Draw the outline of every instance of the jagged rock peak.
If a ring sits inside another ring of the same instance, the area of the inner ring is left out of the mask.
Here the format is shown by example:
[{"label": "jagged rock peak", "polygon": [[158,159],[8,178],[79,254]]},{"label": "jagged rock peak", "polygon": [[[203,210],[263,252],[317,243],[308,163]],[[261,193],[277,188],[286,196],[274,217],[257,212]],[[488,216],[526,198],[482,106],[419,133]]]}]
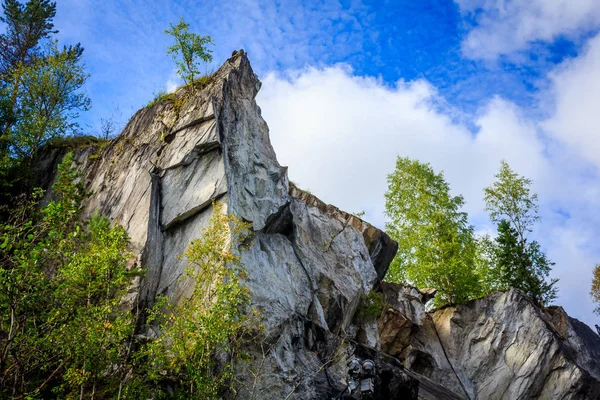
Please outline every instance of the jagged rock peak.
[{"label": "jagged rock peak", "polygon": [[[374,346],[374,331],[358,323],[354,317],[363,296],[380,282],[395,254],[397,246],[386,234],[360,219],[329,205],[288,183],[287,169],[279,164],[270,142],[268,128],[255,101],[260,84],[244,51],[238,51],[209,79],[194,87],[185,87],[135,114],[120,136],[101,149],[97,146],[78,148],[74,155],[91,196],[85,200],[85,215],[97,210],[121,224],[129,233],[136,256],[136,267],[145,271],[144,277],[135,283],[127,300],[150,306],[157,295],[164,294],[177,301],[191,293],[190,283],[180,280],[187,262],[179,257],[191,241],[200,236],[212,212],[213,201],[224,202],[227,211],[251,223],[254,232],[250,243],[241,255],[254,305],[262,310],[265,328],[264,346],[269,349],[261,367],[264,378],[255,387],[262,399],[322,399],[334,396],[345,387],[346,361],[355,352],[374,358],[381,373],[378,377],[378,398],[416,398],[416,382],[395,363],[354,340],[358,334]],[[40,162],[40,176],[52,175],[60,154],[54,152]],[[256,348],[256,356],[261,359],[263,351]]]},{"label": "jagged rock peak", "polygon": [[[422,382],[435,381],[460,398],[469,399],[600,399],[600,337],[585,324],[568,316],[561,307],[539,308],[519,290],[513,289],[506,292],[498,292],[463,305],[447,307],[427,313],[420,293],[413,287],[383,283],[380,290],[389,305],[378,320],[380,345],[382,350],[400,359],[419,379],[428,378]],[[440,395],[429,395],[421,390],[419,397],[425,399],[439,399]]]}]

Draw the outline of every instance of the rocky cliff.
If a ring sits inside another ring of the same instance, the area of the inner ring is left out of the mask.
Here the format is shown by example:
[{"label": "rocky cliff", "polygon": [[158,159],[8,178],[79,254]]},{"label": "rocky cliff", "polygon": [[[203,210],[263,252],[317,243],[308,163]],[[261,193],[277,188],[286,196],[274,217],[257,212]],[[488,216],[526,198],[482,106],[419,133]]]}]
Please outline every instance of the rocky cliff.
[{"label": "rocky cliff", "polygon": [[[251,223],[253,236],[242,256],[254,305],[261,309],[265,325],[264,338],[250,349],[255,358],[256,377],[239,374],[249,385],[241,385],[240,398],[279,399],[329,399],[346,387],[346,363],[352,355],[371,358],[377,363],[376,399],[459,398],[598,398],[600,391],[598,360],[599,339],[584,325],[567,317],[561,309],[539,310],[517,292],[500,293],[466,305],[426,313],[424,304],[432,294],[408,287],[381,282],[398,247],[387,235],[357,217],[326,204],[288,182],[287,169],[279,165],[269,139],[268,128],[254,99],[261,85],[243,51],[235,52],[202,89],[192,93],[184,88],[154,106],[137,111],[120,136],[104,147],[93,145],[76,148],[74,156],[90,195],[85,201],[85,215],[97,210],[127,228],[136,257],[130,268],[141,268],[145,274],[134,282],[127,300],[130,305],[152,305],[157,294],[169,295],[175,302],[188,295],[192,289],[180,280],[186,263],[179,257],[192,239],[199,237],[210,216],[215,200],[226,204],[226,210]],[[387,304],[378,318],[361,318],[356,315],[362,298],[373,289],[379,290]],[[49,188],[64,149],[49,150],[39,163],[40,184]]]},{"label": "rocky cliff", "polygon": [[[435,381],[463,399],[600,399],[600,338],[586,325],[570,317],[559,307],[539,308],[519,291],[498,292],[486,297],[460,306],[443,308],[429,313],[425,312],[426,295],[414,288],[383,282],[380,289],[387,305],[378,320],[380,349],[400,359],[408,370]],[[421,394],[422,398],[440,398]]]}]

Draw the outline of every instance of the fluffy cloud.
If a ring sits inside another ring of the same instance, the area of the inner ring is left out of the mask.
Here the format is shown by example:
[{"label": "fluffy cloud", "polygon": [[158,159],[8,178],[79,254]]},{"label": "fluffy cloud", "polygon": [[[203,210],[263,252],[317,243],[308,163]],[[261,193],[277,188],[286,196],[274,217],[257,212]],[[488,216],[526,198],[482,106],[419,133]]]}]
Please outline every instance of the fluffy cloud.
[{"label": "fluffy cloud", "polygon": [[397,156],[408,156],[429,162],[437,170],[443,170],[455,191],[466,196],[468,210],[477,218],[482,209],[482,189],[492,181],[501,159],[505,159],[518,171],[536,180],[548,167],[543,155],[543,145],[537,137],[535,127],[520,117],[515,106],[499,98],[492,100],[476,122],[480,130],[476,135],[437,106],[440,102],[434,89],[426,81],[399,82],[393,87],[387,87],[380,80],[356,76],[345,65],[322,69],[308,69],[285,76],[270,74],[266,78],[258,100],[271,130],[271,138],[282,163],[289,165],[291,179],[332,203],[342,206],[351,211],[365,210],[376,225],[383,227],[383,194],[387,186],[386,175],[393,170]]},{"label": "fluffy cloud", "polygon": [[596,0],[455,0],[463,14],[477,23],[476,27],[469,32],[463,43],[463,50],[469,56],[476,58],[493,59],[500,55],[507,54],[524,49],[533,41],[552,41],[561,35],[572,38],[576,38],[582,33],[600,27],[600,9]]},{"label": "fluffy cloud", "polygon": [[598,107],[600,103],[600,35],[590,41],[583,55],[564,64],[551,74],[553,85],[554,93],[551,99],[554,103],[555,111],[552,117],[546,122],[545,127],[554,137],[574,147],[576,151],[600,167],[600,113]]},{"label": "fluffy cloud", "polygon": [[[387,188],[386,175],[392,171],[397,156],[408,156],[429,162],[437,170],[443,170],[455,193],[463,194],[467,202],[466,208],[479,231],[492,229],[483,210],[482,189],[491,183],[502,159],[506,159],[516,171],[534,180],[534,190],[540,194],[542,222],[536,236],[556,263],[554,275],[561,279],[559,302],[573,315],[591,324],[593,307],[587,294],[594,260],[600,259],[600,249],[593,241],[600,233],[600,213],[596,209],[600,180],[593,164],[582,160],[581,153],[588,140],[595,144],[594,127],[598,126],[593,118],[583,120],[570,111],[571,84],[580,74],[596,81],[588,83],[591,93],[599,81],[588,73],[596,59],[595,53],[591,50],[580,59],[553,72],[553,88],[547,94],[555,108],[547,122],[530,119],[515,105],[501,98],[494,98],[473,118],[477,132],[470,130],[459,112],[439,107],[443,103],[432,86],[425,81],[399,82],[391,87],[376,79],[357,76],[347,67],[342,65],[319,69],[311,68],[282,75],[273,73],[266,77],[258,101],[271,130],[271,138],[281,163],[289,166],[290,178],[326,201],[352,212],[366,210],[366,219],[381,227],[385,224],[383,193]],[[571,142],[568,115],[580,121],[581,138]]]}]

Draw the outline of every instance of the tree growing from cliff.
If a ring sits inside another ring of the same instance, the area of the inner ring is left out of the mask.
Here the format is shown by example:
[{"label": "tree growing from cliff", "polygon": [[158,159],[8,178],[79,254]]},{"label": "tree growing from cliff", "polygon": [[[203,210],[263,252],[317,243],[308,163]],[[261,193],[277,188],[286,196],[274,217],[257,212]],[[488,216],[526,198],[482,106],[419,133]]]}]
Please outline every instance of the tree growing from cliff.
[{"label": "tree growing from cliff", "polygon": [[130,254],[127,249],[128,238],[124,228],[111,225],[108,219],[96,216],[86,225],[79,220],[83,192],[81,184],[77,184],[78,174],[72,163],[73,159],[69,153],[59,166],[59,174],[53,189],[55,199],[39,212],[34,200],[13,211],[13,219],[0,227],[0,398],[78,398],[101,397],[104,391],[114,391],[120,377],[120,373],[107,374],[113,367],[122,365],[127,357],[126,343],[133,333],[133,315],[120,309],[121,300],[130,282],[130,275],[126,267]]},{"label": "tree growing from cliff", "polygon": [[236,254],[249,232],[247,223],[233,215],[224,213],[222,203],[214,203],[213,214],[207,227],[203,229],[201,238],[191,242],[183,256],[189,260],[182,286],[193,285],[192,294],[178,301],[163,297],[150,312],[149,323],[156,323],[162,335],[143,348],[136,357],[144,359],[137,383],[129,386],[128,391],[136,393],[145,388],[154,388],[155,394],[160,392],[161,383],[168,382],[175,393],[173,398],[198,399],[218,399],[226,390],[234,390],[235,379],[234,370],[237,362],[244,358],[241,352],[243,343],[254,333],[260,332],[260,322],[257,312],[250,307],[250,290],[241,283],[247,275],[240,261],[240,256]]},{"label": "tree growing from cliff", "polygon": [[399,157],[394,172],[388,176],[388,190],[385,195],[386,203],[386,214],[389,218],[386,228],[388,234],[399,243],[399,250],[389,269],[386,279],[402,283],[410,283],[420,287],[434,287],[438,289],[436,304],[461,303],[474,297],[480,293],[480,282],[474,268],[474,260],[476,253],[476,244],[473,234],[473,227],[468,224],[467,213],[460,211],[464,203],[462,196],[452,196],[448,184],[441,173],[435,173],[429,164],[425,164],[418,161]]},{"label": "tree growing from cliff", "polygon": [[498,235],[495,248],[497,267],[500,272],[500,288],[513,287],[523,290],[533,300],[539,304],[548,304],[556,298],[556,287],[557,279],[548,280],[553,263],[545,255],[537,241],[527,239],[539,217],[538,212],[537,195],[531,192],[532,181],[515,173],[506,162],[502,161],[500,171],[495,175],[496,180],[491,186],[484,189],[485,196],[486,210],[490,212],[490,220],[498,225]]},{"label": "tree growing from cliff", "polygon": [[210,36],[202,36],[189,31],[189,24],[181,18],[177,25],[170,23],[170,29],[165,30],[166,34],[173,36],[175,43],[167,48],[167,54],[172,56],[177,66],[177,72],[186,84],[192,84],[200,74],[200,62],[207,63],[212,62],[212,50],[207,46],[215,44]]}]

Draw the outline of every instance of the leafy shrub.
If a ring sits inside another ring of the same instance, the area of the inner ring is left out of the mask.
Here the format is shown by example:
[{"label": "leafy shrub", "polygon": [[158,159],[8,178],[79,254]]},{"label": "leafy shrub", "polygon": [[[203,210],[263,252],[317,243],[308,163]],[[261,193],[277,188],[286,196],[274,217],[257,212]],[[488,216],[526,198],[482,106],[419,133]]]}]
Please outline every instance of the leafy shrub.
[{"label": "leafy shrub", "polygon": [[169,97],[169,93],[168,93],[163,89],[162,89],[157,92],[153,94],[153,98],[146,106],[146,108],[150,108]]},{"label": "leafy shrub", "polygon": [[94,214],[87,225],[80,221],[81,202],[86,196],[70,152],[59,166],[59,174],[53,188],[55,199],[38,212],[37,203],[44,193],[37,189],[31,199],[12,212],[12,221],[0,227],[0,398],[96,398],[143,398],[215,399],[227,392],[235,392],[234,370],[246,357],[243,349],[248,340],[261,331],[259,313],[250,307],[250,291],[243,283],[246,273],[240,262],[239,252],[249,233],[247,225],[234,216],[225,214],[221,203],[214,204],[214,213],[201,238],[193,241],[183,255],[189,261],[184,279],[194,286],[191,296],[176,303],[162,297],[148,313],[148,322],[161,333],[154,341],[138,343],[135,339],[136,315],[122,307],[122,300],[130,284],[133,273],[126,269],[132,254],[127,250],[128,240],[126,231],[118,226],[112,226],[108,218]]},{"label": "leafy shrub", "polygon": [[149,322],[157,325],[162,334],[155,340],[145,346],[137,355],[141,360],[141,374],[131,391],[151,387],[154,393],[166,396],[168,386],[174,398],[189,399],[218,399],[225,391],[235,391],[234,369],[237,362],[245,358],[242,348],[248,337],[260,330],[259,312],[250,308],[250,290],[242,284],[246,274],[236,253],[238,248],[248,235],[248,226],[237,217],[225,214],[221,203],[215,203],[212,218],[199,239],[192,241],[184,255],[189,262],[184,279],[193,282],[194,287],[192,295],[175,304],[163,296],[149,313]]},{"label": "leafy shrub", "polygon": [[356,313],[356,317],[361,321],[371,321],[379,317],[384,309],[386,304],[382,297],[381,293],[373,291],[371,291],[365,295],[364,295],[358,308]]},{"label": "leafy shrub", "polygon": [[71,398],[82,397],[109,385],[119,376],[105,374],[112,366],[121,364],[125,354],[123,343],[133,332],[133,315],[119,311],[120,302],[130,281],[130,274],[125,267],[131,254],[127,250],[128,237],[124,229],[117,226],[111,227],[108,219],[94,216],[87,227],[79,220],[81,202],[84,196],[82,185],[76,183],[79,176],[72,164],[72,156],[68,153],[59,167],[59,175],[53,187],[56,198],[38,213],[35,201],[41,198],[41,191],[36,191],[32,201],[22,205],[14,214],[13,220],[0,228],[0,367],[0,394],[4,397],[46,398],[51,397]]}]

